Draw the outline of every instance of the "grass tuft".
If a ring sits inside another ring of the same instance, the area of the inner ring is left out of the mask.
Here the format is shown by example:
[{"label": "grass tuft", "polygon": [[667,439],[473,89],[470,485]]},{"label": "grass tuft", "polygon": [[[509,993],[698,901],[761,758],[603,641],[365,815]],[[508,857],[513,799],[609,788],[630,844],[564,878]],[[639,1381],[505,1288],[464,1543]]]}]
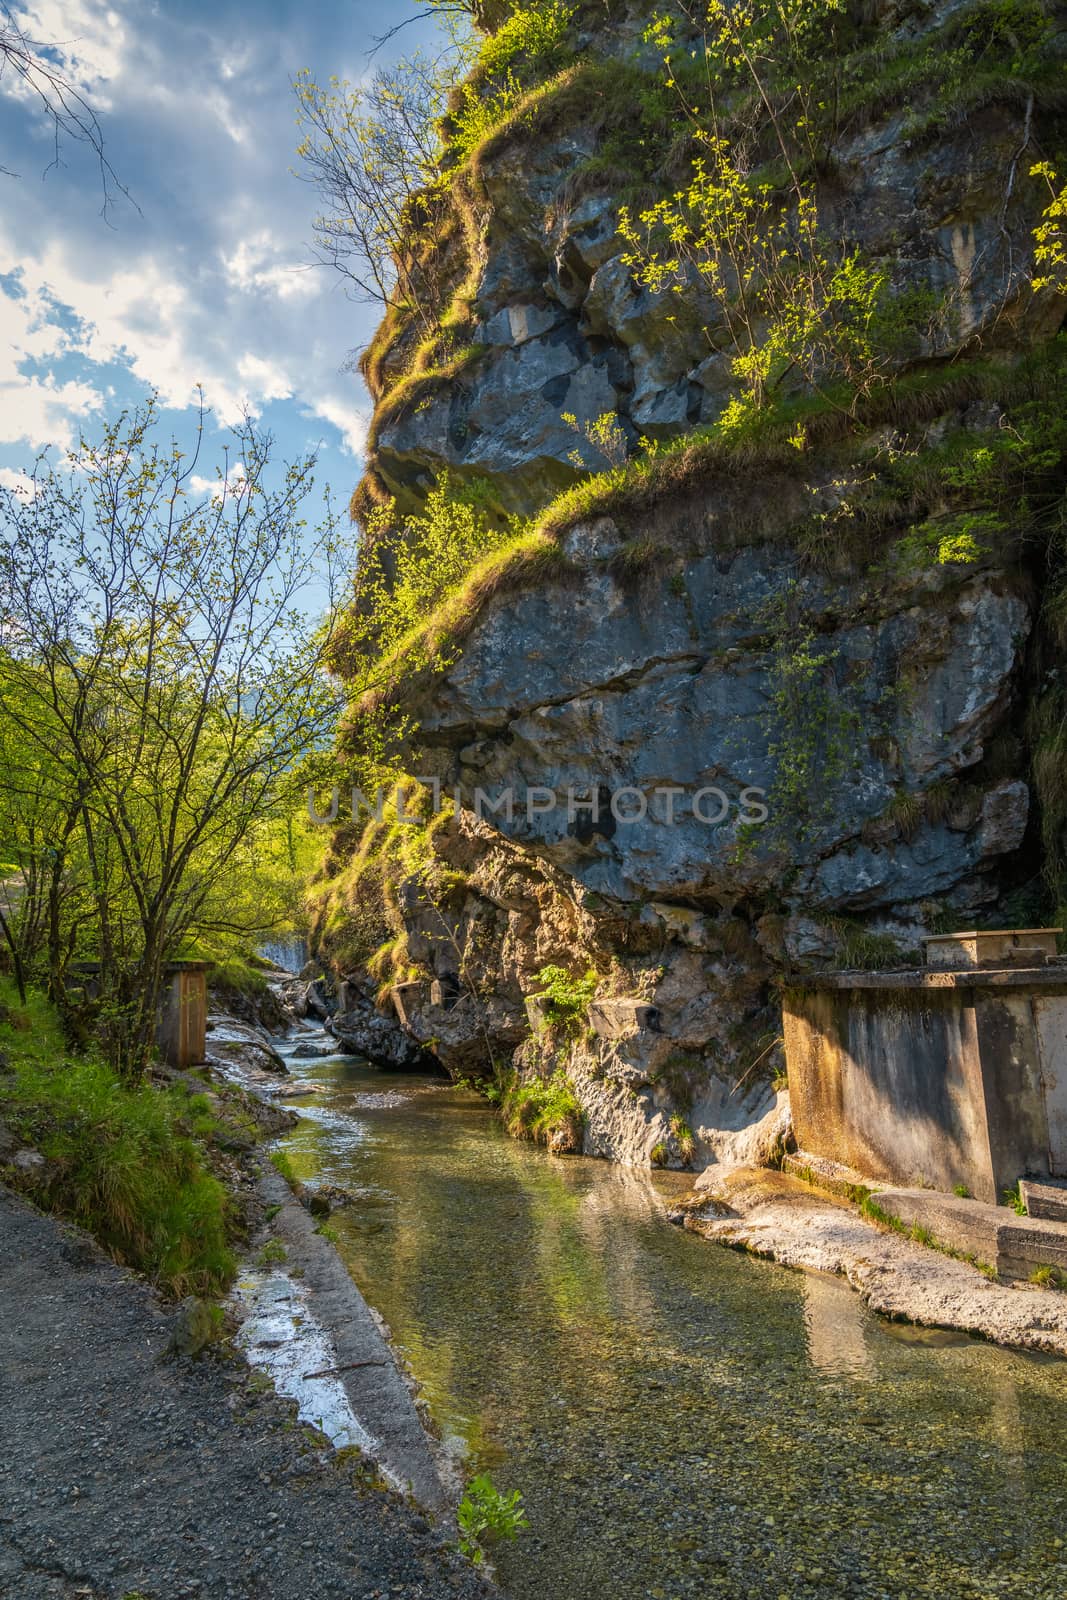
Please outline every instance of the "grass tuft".
[{"label": "grass tuft", "polygon": [[17,1006],[12,981],[0,978],[0,1046],[8,1067],[0,1077],[0,1113],[16,1134],[43,1155],[46,1164],[26,1180],[35,1201],[88,1229],[114,1257],[146,1273],[160,1287],[173,1295],[213,1295],[226,1289],[237,1267],[229,1245],[229,1204],[223,1185],[207,1170],[204,1147],[217,1126],[208,1100],[180,1083],[163,1089],[150,1084],[128,1085],[95,1054],[73,1057],[66,1048],[57,1015],[44,998],[32,993],[24,1011]]}]

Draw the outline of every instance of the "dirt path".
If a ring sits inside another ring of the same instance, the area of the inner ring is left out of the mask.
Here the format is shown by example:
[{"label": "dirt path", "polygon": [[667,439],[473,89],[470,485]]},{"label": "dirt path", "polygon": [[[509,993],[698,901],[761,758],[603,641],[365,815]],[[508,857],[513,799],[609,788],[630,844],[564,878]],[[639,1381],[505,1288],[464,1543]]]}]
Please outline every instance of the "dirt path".
[{"label": "dirt path", "polygon": [[153,1600],[317,1600],[342,1596],[349,1600],[483,1600],[487,1591],[472,1570],[441,1553],[425,1519],[392,1496],[354,1485],[353,1469],[315,1448],[274,1393],[262,1393],[243,1362],[210,1357],[195,1361],[167,1356],[172,1325],[146,1287],[102,1257],[84,1235],[36,1212],[0,1189],[0,1594],[7,1600],[119,1600],[134,1594]]}]

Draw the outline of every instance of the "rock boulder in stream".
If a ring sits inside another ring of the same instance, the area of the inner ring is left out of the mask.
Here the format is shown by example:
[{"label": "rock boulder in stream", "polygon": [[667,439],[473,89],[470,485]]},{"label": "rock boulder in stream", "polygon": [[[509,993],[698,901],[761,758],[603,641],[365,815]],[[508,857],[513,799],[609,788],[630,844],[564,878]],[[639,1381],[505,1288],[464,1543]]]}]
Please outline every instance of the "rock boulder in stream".
[{"label": "rock boulder in stream", "polygon": [[385,1015],[369,1000],[350,999],[348,1009],[332,1016],[326,1025],[344,1052],[365,1058],[381,1068],[400,1071],[439,1070],[439,1063],[420,1042],[402,1028],[395,1018]]}]

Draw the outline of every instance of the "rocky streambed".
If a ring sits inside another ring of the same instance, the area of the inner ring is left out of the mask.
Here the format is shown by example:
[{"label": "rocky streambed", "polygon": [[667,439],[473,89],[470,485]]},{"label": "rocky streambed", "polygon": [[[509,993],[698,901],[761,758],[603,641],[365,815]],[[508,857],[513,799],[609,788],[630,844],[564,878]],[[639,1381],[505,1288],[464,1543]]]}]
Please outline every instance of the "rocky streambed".
[{"label": "rocky streambed", "polygon": [[329,1217],[337,1252],[370,1307],[385,1321],[437,1438],[436,1463],[457,1480],[480,1468],[524,1494],[532,1529],[500,1553],[499,1579],[517,1600],[564,1592],[570,1600],[731,1595],[811,1597],[1018,1596],[1049,1600],[1067,1590],[1067,1554],[1061,1533],[1067,1502],[1067,1399],[1060,1361],[879,1317],[841,1278],[819,1271],[793,1272],[708,1244],[667,1220],[689,1191],[683,1174],[638,1172],[583,1158],[560,1159],[506,1138],[483,1100],[427,1073],[384,1074],[359,1059],[331,1053],[312,1019],[280,1046],[289,1072],[275,1087],[298,1121],[278,1142],[299,1181],[312,1193],[345,1190],[353,1199]]}]

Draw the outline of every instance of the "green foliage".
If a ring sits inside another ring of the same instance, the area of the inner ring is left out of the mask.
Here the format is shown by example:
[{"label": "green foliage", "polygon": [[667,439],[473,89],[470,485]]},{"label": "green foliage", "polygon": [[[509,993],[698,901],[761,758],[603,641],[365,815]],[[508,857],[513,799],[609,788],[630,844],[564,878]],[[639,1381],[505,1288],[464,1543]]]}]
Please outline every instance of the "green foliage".
[{"label": "green foliage", "polygon": [[838,916],[828,921],[837,941],[837,951],[834,965],[846,970],[874,970],[901,965],[907,960],[916,965],[921,961],[917,952],[912,952],[910,957],[903,955],[897,941],[890,935],[874,932],[858,922]]},{"label": "green foliage", "polygon": [[707,154],[695,158],[687,187],[641,211],[635,220],[627,206],[620,208],[619,229],[629,248],[621,259],[653,295],[669,290],[681,295],[696,281],[713,304],[724,337],[733,350],[732,369],[743,385],[743,395],[730,403],[721,418],[724,429],[734,430],[765,403],[794,368],[815,388],[844,380],[856,394],[864,394],[882,377],[886,356],[874,343],[872,328],[886,292],[887,274],[864,263],[857,253],[838,255],[821,239],[813,190],[798,184],[781,197],[769,182],[757,182],[738,162],[738,154],[725,139],[708,135],[701,139]]},{"label": "green foliage", "polygon": [[989,553],[992,543],[1006,530],[1003,521],[992,511],[951,515],[917,524],[894,545],[893,558],[901,566],[924,569],[934,565],[968,565],[976,562]]},{"label": "green foliage", "polygon": [[432,316],[432,281],[438,264],[442,212],[439,165],[442,148],[439,126],[450,94],[471,62],[467,35],[453,30],[448,46],[430,57],[417,53],[377,72],[358,86],[334,76],[321,86],[305,68],[294,80],[301,139],[296,152],[305,178],[316,187],[323,207],[312,223],[317,257],[340,272],[357,296],[409,314],[428,327]]},{"label": "green foliage", "polygon": [[684,1165],[688,1165],[693,1160],[696,1149],[696,1143],[692,1129],[687,1121],[681,1114],[675,1113],[670,1117],[670,1130],[678,1146],[680,1157]]},{"label": "green foliage", "polygon": [[265,1242],[259,1251],[257,1258],[258,1265],[265,1270],[277,1265],[283,1265],[288,1260],[288,1250],[282,1241],[273,1238]]},{"label": "green foliage", "polygon": [[540,996],[547,999],[546,1016],[549,1024],[566,1031],[573,1031],[578,1026],[595,994],[598,981],[597,973],[590,967],[582,977],[575,977],[565,969],[550,964],[538,971],[537,980],[543,987],[539,992]]},{"label": "green foliage", "polygon": [[398,522],[392,502],[369,519],[367,538],[357,569],[354,597],[344,617],[332,655],[333,666],[348,679],[354,697],[362,700],[359,729],[370,771],[376,771],[402,739],[405,728],[383,708],[369,704],[367,695],[389,682],[401,654],[409,671],[433,659],[441,666],[450,658],[444,639],[428,641],[422,632],[426,619],[447,595],[456,594],[482,558],[523,536],[519,520],[495,515],[484,486],[477,482],[458,489],[445,474],[429,494],[422,512]]},{"label": "green foliage", "polygon": [[1034,289],[1050,288],[1061,294],[1067,293],[1067,185],[1059,186],[1058,175],[1050,162],[1039,162],[1030,167],[1030,176],[1044,178],[1051,198],[1043,211],[1040,221],[1033,231],[1035,265],[1039,270],[1032,280]]},{"label": "green foliage", "polygon": [[1051,1265],[1042,1265],[1035,1268],[1031,1274],[1029,1281],[1036,1286],[1063,1290],[1061,1289],[1067,1288],[1067,1275],[1061,1269]]},{"label": "green foliage", "polygon": [[653,1166],[658,1167],[665,1167],[669,1158],[669,1152],[667,1144],[663,1142],[658,1142],[653,1147],[650,1153],[650,1161]]},{"label": "green foliage", "polygon": [[[309,530],[302,513],[314,482],[311,458],[274,471],[268,438],[250,421],[233,431],[232,446],[245,468],[203,488],[197,444],[190,455],[158,436],[155,399],[72,451],[66,471],[39,461],[33,497],[0,494],[0,577],[5,593],[0,672],[0,848],[22,878],[5,935],[14,956],[62,1007],[71,1030],[93,1030],[113,1063],[135,1078],[151,1059],[164,968],[189,941],[248,942],[279,916],[278,902],[257,879],[257,865],[269,853],[292,859],[282,840],[302,797],[302,766],[333,729],[339,699],[323,668],[333,623],[317,616],[345,562],[328,499],[321,528]],[[98,962],[91,995],[76,962]],[[301,608],[314,586],[314,615]]]},{"label": "green foliage", "polygon": [[467,1486],[457,1511],[457,1521],[460,1533],[459,1550],[475,1564],[480,1564],[486,1560],[488,1552],[495,1543],[511,1541],[530,1524],[522,1505],[522,1494],[516,1490],[505,1492],[498,1490],[487,1472],[474,1477]]},{"label": "green foliage", "polygon": [[574,11],[557,0],[538,0],[535,4],[513,8],[499,28],[484,39],[470,79],[459,90],[459,104],[451,109],[451,149],[464,161],[507,117],[524,96],[531,83],[561,68],[571,56],[565,40]]},{"label": "green foliage", "polygon": [[228,1201],[221,1185],[206,1168],[203,1146],[217,1126],[206,1097],[190,1093],[184,1085],[161,1089],[146,1084],[129,1086],[93,1051],[76,1057],[69,1054],[55,1009],[39,994],[31,991],[25,1008],[18,1007],[11,980],[0,979],[0,1045],[9,1069],[0,1075],[0,1117],[45,1157],[46,1166],[31,1177],[33,1198],[87,1228],[106,1248],[174,1295],[220,1293],[231,1280],[236,1266],[228,1241]]},{"label": "green foliage", "polygon": [[502,1116],[508,1132],[513,1136],[548,1144],[556,1134],[569,1131],[576,1137],[584,1122],[584,1115],[570,1080],[562,1069],[556,1069],[549,1078],[532,1077],[522,1080],[513,1070],[502,1078],[500,1103]]},{"label": "green foliage", "polygon": [[[629,454],[627,436],[615,411],[603,412],[594,420],[580,423],[574,413],[561,413],[561,420],[584,439],[597,455],[611,467],[616,468],[624,466]],[[587,470],[585,456],[580,447],[568,453],[570,461],[581,471]]]},{"label": "green foliage", "polygon": [[966,1184],[960,1183],[953,1186],[953,1194],[961,1198],[971,1198],[971,1192]]},{"label": "green foliage", "polygon": [[1028,1215],[1026,1203],[1022,1196],[1020,1186],[1018,1182],[1013,1186],[1002,1190],[1002,1203],[1014,1211],[1016,1215],[1023,1216]]}]

